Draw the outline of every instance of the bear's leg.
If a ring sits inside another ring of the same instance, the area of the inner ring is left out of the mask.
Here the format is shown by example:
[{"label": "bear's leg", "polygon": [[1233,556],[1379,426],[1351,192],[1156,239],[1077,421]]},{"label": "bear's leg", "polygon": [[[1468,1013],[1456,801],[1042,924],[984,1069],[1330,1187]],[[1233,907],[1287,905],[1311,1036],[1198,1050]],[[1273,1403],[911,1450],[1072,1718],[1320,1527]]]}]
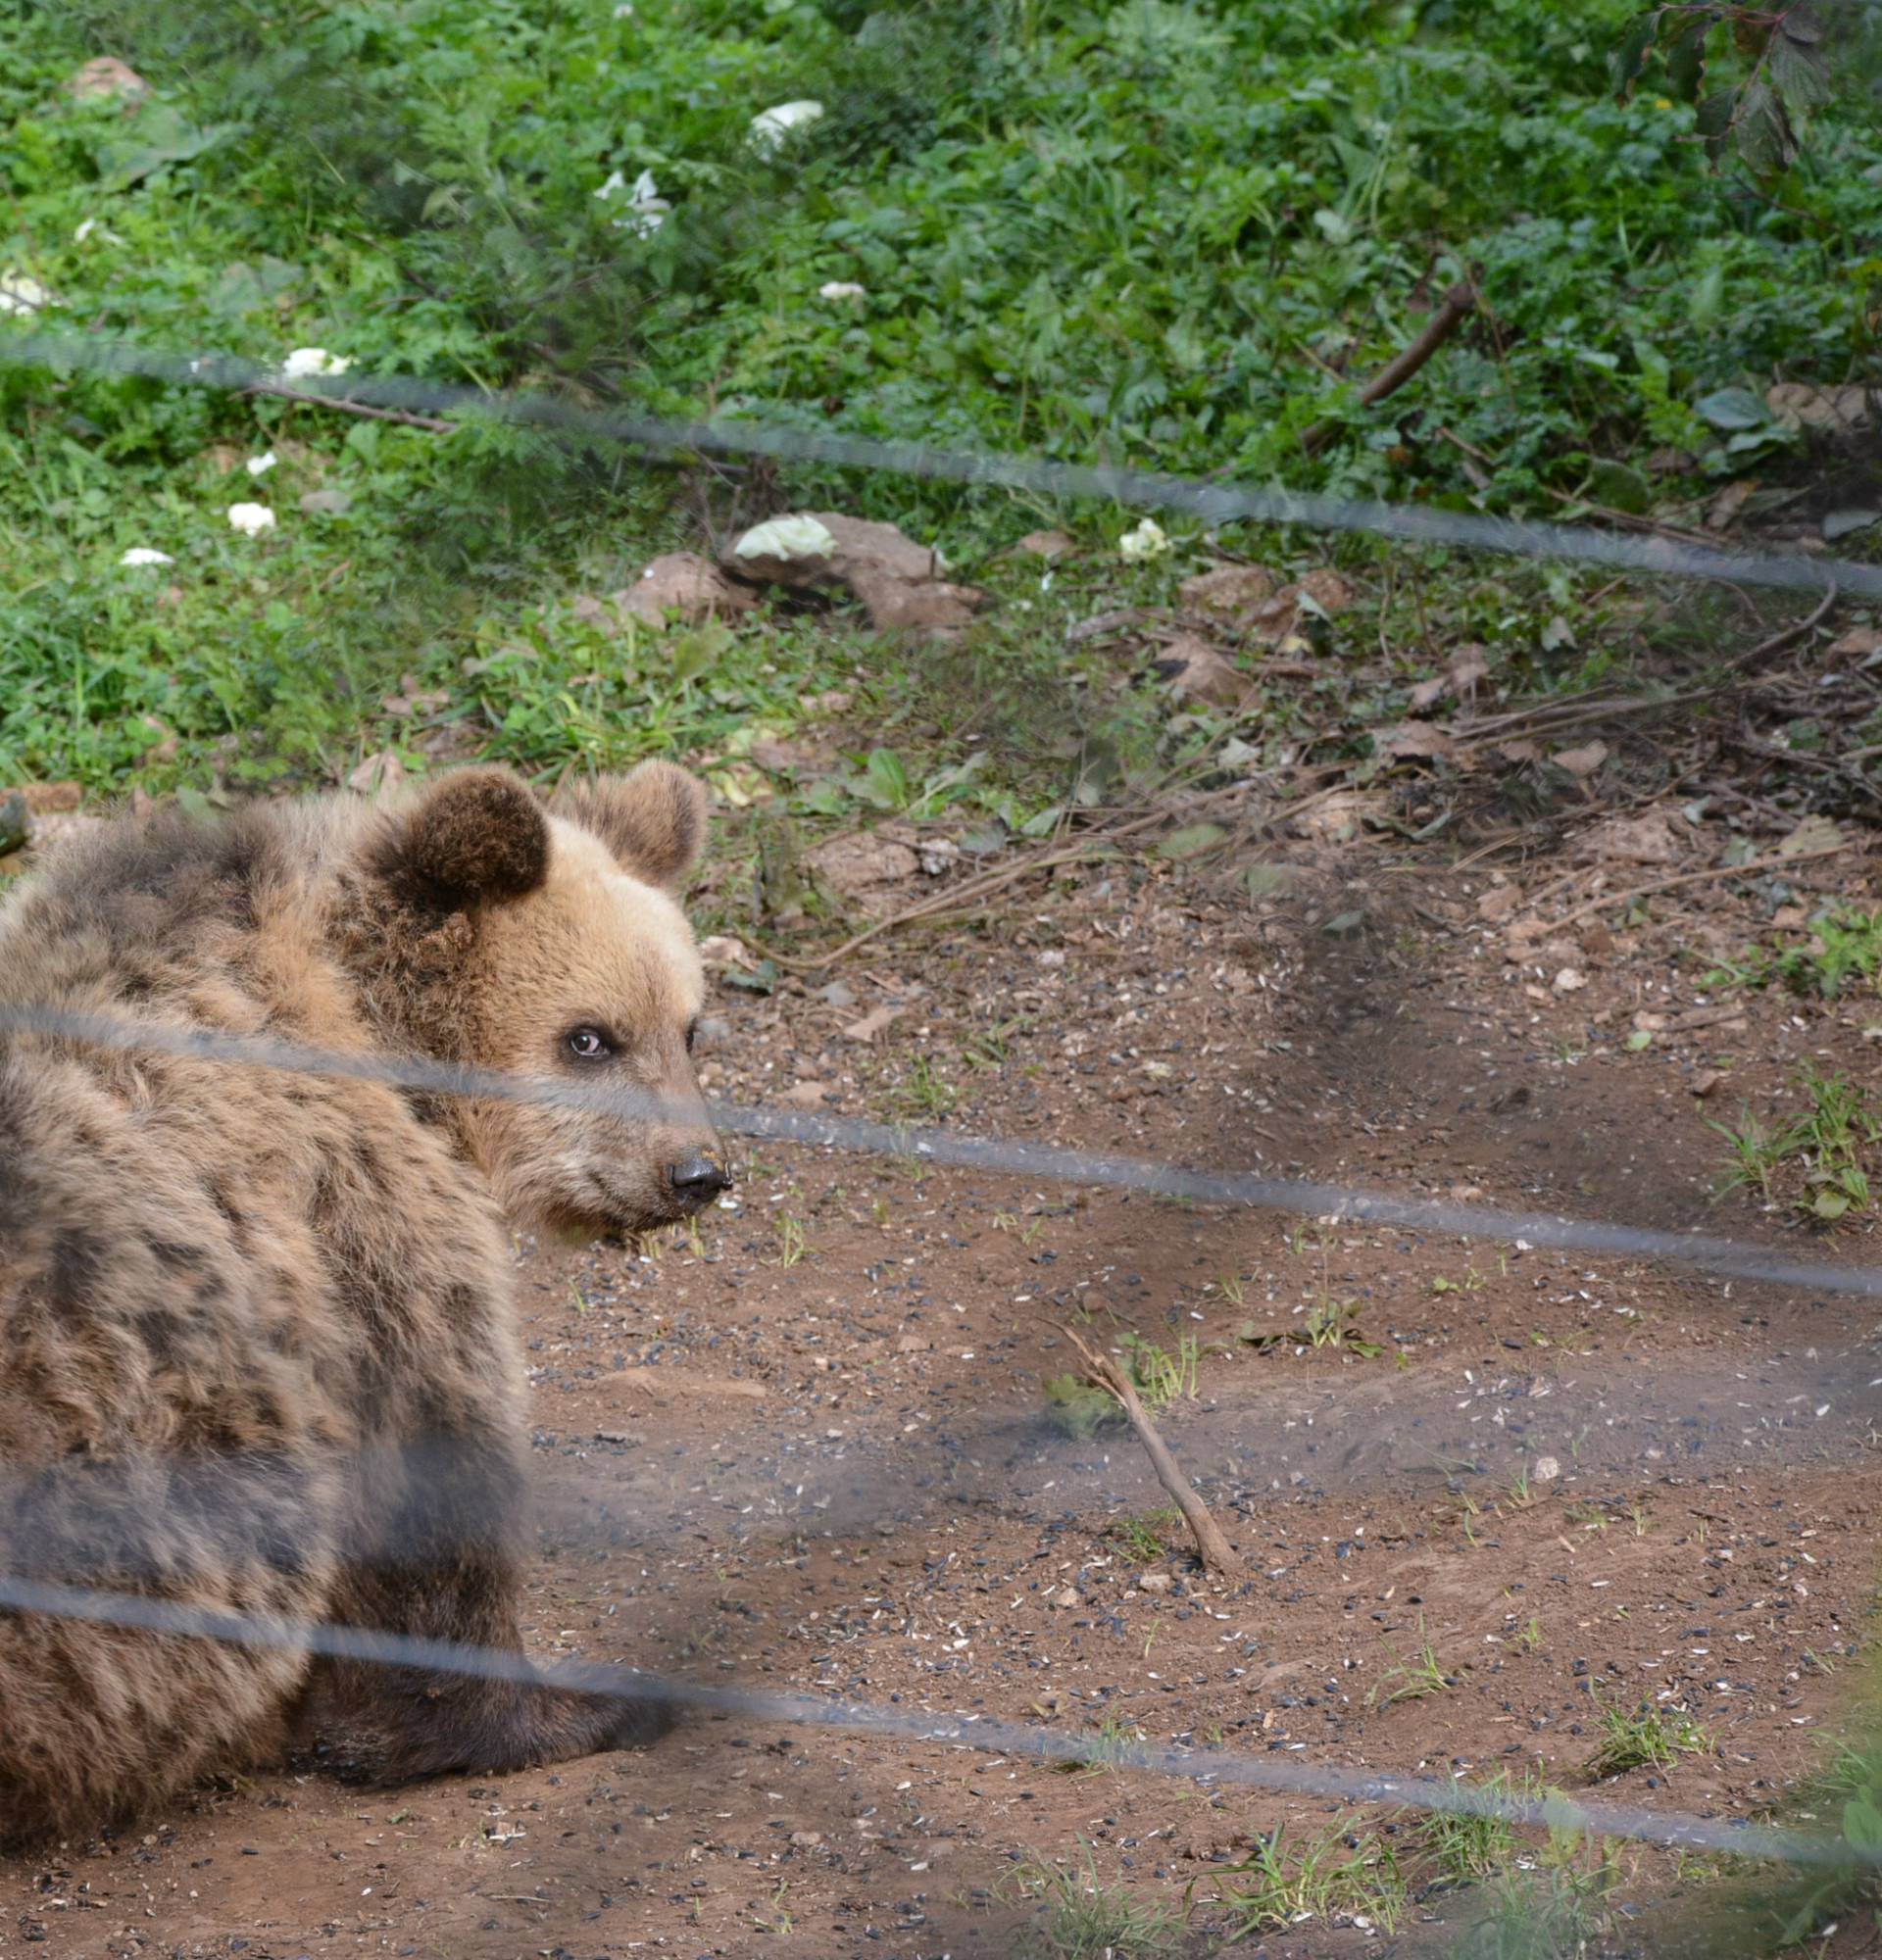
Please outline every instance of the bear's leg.
[{"label": "bear's leg", "polygon": [[[217,1767],[252,1759],[258,1742],[272,1737],[307,1667],[306,1654],[210,1640],[167,1638],[74,1619],[0,1614],[0,1843],[77,1833],[138,1812]],[[198,1584],[179,1594],[190,1607],[257,1610],[238,1591]],[[307,1610],[308,1602],[269,1601],[260,1610]]]},{"label": "bear's leg", "polygon": [[500,1680],[450,1671],[347,1664],[343,1692],[389,1735],[391,1775],[410,1778],[454,1770],[498,1771],[652,1742],[670,1729],[677,1715],[668,1703],[642,1698],[604,1696],[559,1688],[523,1664],[519,1620],[523,1565],[519,1530],[522,1477],[513,1449],[502,1439],[455,1439],[444,1450],[430,1449],[421,1473],[407,1477],[394,1504],[381,1503],[371,1529],[371,1551],[353,1568],[346,1590],[348,1617],[361,1627],[463,1644],[498,1656],[523,1678]]}]

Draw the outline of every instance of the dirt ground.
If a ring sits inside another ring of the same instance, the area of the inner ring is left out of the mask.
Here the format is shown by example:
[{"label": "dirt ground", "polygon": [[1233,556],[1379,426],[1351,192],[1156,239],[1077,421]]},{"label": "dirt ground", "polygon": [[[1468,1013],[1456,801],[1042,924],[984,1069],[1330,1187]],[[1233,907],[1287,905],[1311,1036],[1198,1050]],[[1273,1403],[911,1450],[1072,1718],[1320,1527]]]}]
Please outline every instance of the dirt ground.
[{"label": "dirt ground", "polygon": [[[566,1255],[520,1249],[544,1525],[528,1638],[536,1653],[627,1661],[709,1681],[1238,1750],[1311,1764],[1478,1775],[1532,1770],[1578,1790],[1601,1701],[1684,1707],[1713,1746],[1593,1792],[1729,1820],[1767,1811],[1813,1766],[1847,1697],[1873,1592],[1882,1362],[1875,1306],[1597,1257],[1198,1206],[767,1144],[697,1239]],[[711,1092],[875,1116],[936,1116],[961,1129],[1620,1220],[1731,1231],[1859,1262],[1874,1256],[1869,1230],[1801,1231],[1741,1196],[1710,1202],[1724,1155],[1705,1117],[1783,1103],[1800,1063],[1873,1075],[1875,1000],[1704,992],[1705,950],[1739,947],[1813,895],[1873,893],[1878,860],[1852,850],[1752,887],[1698,883],[1654,924],[1620,930],[1610,914],[1528,931],[1575,856],[1444,872],[1388,841],[1279,845],[1299,879],[1253,901],[1169,866],[1077,870],[972,930],[879,940],[827,998],[816,979],[765,997],[721,985],[706,1032]],[[646,1752],[391,1790],[373,1783],[370,1748],[341,1736],[276,1773],[216,1785],[128,1835],[0,1867],[0,1954],[554,1956],[865,1954],[906,1960],[1019,1950],[1030,1862],[1077,1863],[1191,1913],[1197,1952],[1231,1924],[1232,1866],[1260,1832],[1322,1830],[1338,1807],[1113,1769],[1071,1773],[982,1751],[714,1718]],[[1070,1365],[1065,1321],[1098,1341],[1199,1339],[1197,1393],[1168,1409],[1164,1432],[1250,1564],[1243,1584],[1205,1581],[1126,1431],[1074,1440],[1047,1423],[1042,1382]],[[1236,1952],[1417,1951],[1448,1900],[1415,1898],[1396,1934],[1323,1923],[1249,1938]],[[1332,1300],[1377,1353],[1302,1344],[1306,1315]],[[1641,1852],[1629,1898],[1687,1883],[1674,1859]],[[1394,1699],[1427,1638],[1448,1685]]]}]

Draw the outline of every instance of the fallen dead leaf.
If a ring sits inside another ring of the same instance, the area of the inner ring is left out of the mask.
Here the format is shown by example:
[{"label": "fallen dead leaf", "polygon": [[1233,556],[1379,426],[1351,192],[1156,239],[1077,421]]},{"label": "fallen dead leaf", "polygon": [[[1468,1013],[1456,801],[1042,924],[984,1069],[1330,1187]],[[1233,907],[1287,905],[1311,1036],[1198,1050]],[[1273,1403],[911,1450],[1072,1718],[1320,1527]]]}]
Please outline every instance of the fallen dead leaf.
[{"label": "fallen dead leaf", "polygon": [[1222,564],[1184,580],[1179,588],[1179,597],[1184,609],[1233,619],[1273,598],[1276,586],[1270,574],[1257,565]]},{"label": "fallen dead leaf", "polygon": [[720,615],[750,611],[758,602],[748,587],[738,585],[709,560],[694,553],[682,552],[659,556],[645,567],[636,583],[612,594],[610,601],[619,613],[632,616],[663,629],[672,613],[684,624],[695,624]]},{"label": "fallen dead leaf", "polygon": [[1235,666],[1219,650],[1199,636],[1184,634],[1165,645],[1154,664],[1179,696],[1230,710],[1241,707],[1255,689],[1255,682]]},{"label": "fallen dead leaf", "polygon": [[1554,764],[1578,780],[1584,780],[1595,773],[1608,759],[1610,752],[1605,743],[1595,741],[1576,748],[1558,752],[1550,759]]},{"label": "fallen dead leaf", "polygon": [[1496,922],[1508,917],[1520,902],[1521,896],[1519,888],[1512,884],[1494,885],[1480,895],[1477,904],[1477,916],[1487,922]]},{"label": "fallen dead leaf", "polygon": [[1373,732],[1374,749],[1380,756],[1400,760],[1417,760],[1449,757],[1455,752],[1456,744],[1449,732],[1428,722],[1416,719],[1407,719],[1388,729]]},{"label": "fallen dead leaf", "polygon": [[347,788],[362,795],[371,796],[398,788],[407,778],[407,771],[398,755],[393,750],[385,750],[366,757],[347,777]]},{"label": "fallen dead leaf", "polygon": [[812,1079],[794,1084],[775,1098],[783,1105],[800,1110],[813,1111],[823,1108],[832,1092],[828,1085]]},{"label": "fallen dead leaf", "polygon": [[1756,479],[1740,479],[1725,485],[1710,501],[1705,516],[1705,525],[1709,530],[1721,531],[1729,527],[1758,487]]},{"label": "fallen dead leaf", "polygon": [[1681,861],[1688,854],[1685,843],[1663,811],[1650,811],[1637,817],[1613,817],[1595,826],[1585,835],[1584,848],[1598,861],[1616,859],[1643,864],[1671,864]]},{"label": "fallen dead leaf", "polygon": [[[830,513],[803,513],[745,533],[721,559],[722,569],[747,584],[774,584],[797,590],[825,592],[846,586],[865,607],[878,631],[916,629],[946,631],[966,626],[986,596],[978,590],[947,582],[937,553],[910,539],[895,526]],[[796,557],[773,556],[762,548],[767,534],[784,535],[792,523],[828,538],[827,546]]]},{"label": "fallen dead leaf", "polygon": [[918,854],[912,846],[866,832],[845,834],[824,842],[804,856],[803,866],[841,896],[867,906],[884,906],[894,903],[894,890],[917,877],[921,865]]},{"label": "fallen dead leaf", "polygon": [[713,935],[699,941],[698,950],[701,959],[708,965],[734,967],[744,970],[752,970],[756,964],[750,952],[741,940],[731,935]]},{"label": "fallen dead leaf", "polygon": [[119,58],[104,56],[89,61],[72,74],[65,84],[67,92],[76,100],[109,100],[119,98],[138,99],[148,93],[148,83],[133,70]]},{"label": "fallen dead leaf", "polygon": [[1852,431],[1865,426],[1872,417],[1872,391],[1856,384],[1823,389],[1807,383],[1778,383],[1766,391],[1764,402],[1771,413],[1780,419],[1807,428]]},{"label": "fallen dead leaf", "polygon": [[1836,822],[1827,816],[1811,815],[1804,818],[1778,845],[1776,855],[1783,858],[1794,858],[1804,854],[1829,850],[1839,846],[1846,840]]},{"label": "fallen dead leaf", "polygon": [[1016,542],[1015,550],[1033,556],[1053,560],[1072,554],[1077,550],[1076,541],[1064,531],[1051,529],[1031,531]]},{"label": "fallen dead leaf", "polygon": [[1882,631],[1874,627],[1857,626],[1853,628],[1836,641],[1829,650],[1833,656],[1863,658],[1882,653]]},{"label": "fallen dead leaf", "polygon": [[907,1010],[901,1006],[883,1005],[875,1008],[856,1021],[844,1026],[841,1031],[846,1038],[861,1043],[870,1043]]}]

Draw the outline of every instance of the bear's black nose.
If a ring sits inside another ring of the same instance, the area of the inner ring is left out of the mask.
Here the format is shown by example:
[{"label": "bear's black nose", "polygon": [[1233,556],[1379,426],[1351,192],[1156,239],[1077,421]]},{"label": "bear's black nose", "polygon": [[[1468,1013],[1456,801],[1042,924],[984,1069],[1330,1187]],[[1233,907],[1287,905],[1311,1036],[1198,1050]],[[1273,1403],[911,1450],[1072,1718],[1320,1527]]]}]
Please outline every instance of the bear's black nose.
[{"label": "bear's black nose", "polygon": [[694,1207],[704,1206],[730,1187],[732,1180],[726,1169],[713,1157],[703,1152],[695,1152],[669,1166],[668,1179],[676,1196],[684,1202]]}]

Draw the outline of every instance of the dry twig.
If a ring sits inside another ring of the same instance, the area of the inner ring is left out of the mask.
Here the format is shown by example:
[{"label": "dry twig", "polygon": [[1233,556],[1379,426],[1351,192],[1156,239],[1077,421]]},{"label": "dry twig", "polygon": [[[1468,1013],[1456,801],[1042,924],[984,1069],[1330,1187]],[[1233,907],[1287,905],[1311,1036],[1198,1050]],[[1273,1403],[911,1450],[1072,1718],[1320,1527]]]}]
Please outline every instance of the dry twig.
[{"label": "dry twig", "polygon": [[1149,1456],[1162,1484],[1180,1510],[1194,1537],[1201,1559],[1209,1571],[1236,1578],[1245,1572],[1245,1565],[1182,1472],[1161,1437],[1127,1374],[1108,1357],[1095,1352],[1071,1327],[1061,1324],[1061,1330],[1081,1355],[1089,1383],[1116,1398]]},{"label": "dry twig", "polygon": [[1735,876],[1752,877],[1838,855],[1852,848],[1854,840],[1845,841],[1786,856],[1777,854],[1744,864],[1724,864],[1663,878],[1591,900],[1552,923],[1562,928],[1606,907],[1673,889]]},{"label": "dry twig", "polygon": [[[1444,296],[1419,335],[1373,377],[1359,393],[1358,407],[1368,407],[1390,395],[1412,378],[1477,308],[1477,294],[1469,281],[1459,281]],[[1304,433],[1301,444],[1309,455],[1314,454],[1336,434],[1336,424],[1316,422]]]}]

